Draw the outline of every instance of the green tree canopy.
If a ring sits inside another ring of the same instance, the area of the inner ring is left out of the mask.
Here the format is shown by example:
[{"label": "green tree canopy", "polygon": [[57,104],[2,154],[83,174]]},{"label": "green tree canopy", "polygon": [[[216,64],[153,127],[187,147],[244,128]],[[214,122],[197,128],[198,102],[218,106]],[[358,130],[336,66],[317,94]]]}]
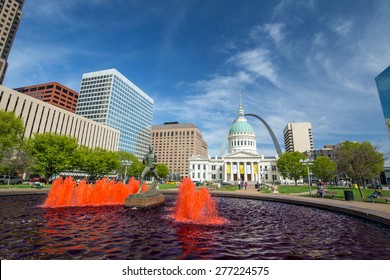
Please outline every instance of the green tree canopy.
[{"label": "green tree canopy", "polygon": [[0,110],[0,158],[3,156],[4,152],[11,150],[16,149],[22,144],[23,140],[24,130],[25,130],[22,118],[16,116],[14,112],[7,112],[3,110]]},{"label": "green tree canopy", "polygon": [[78,149],[76,153],[74,167],[87,173],[88,173],[91,178],[95,178],[99,176],[103,176],[115,171],[119,170],[121,167],[120,161],[117,152],[108,151],[101,148],[97,148],[93,149],[83,146]]},{"label": "green tree canopy", "polygon": [[34,160],[34,169],[48,180],[53,175],[72,168],[72,163],[74,159],[74,154],[78,147],[77,140],[68,136],[51,133],[44,133],[42,134],[36,134],[31,138],[29,143],[31,154]]},{"label": "green tree canopy", "polygon": [[342,143],[337,155],[337,171],[345,174],[350,178],[358,182],[359,189],[361,197],[363,197],[363,194],[361,190],[361,184],[364,179],[373,178],[379,174],[384,170],[384,158],[383,154],[379,151],[379,147],[374,147],[371,143],[367,142],[357,143],[359,142],[351,142],[347,141]]},{"label": "green tree canopy", "polygon": [[156,171],[159,177],[162,178],[166,178],[169,173],[169,169],[167,165],[162,163],[158,163],[156,167]]},{"label": "green tree canopy", "polygon": [[119,170],[123,177],[125,172],[125,167],[122,163],[122,161],[126,160],[131,162],[127,169],[127,173],[126,177],[128,178],[133,176],[136,177],[140,176],[142,172],[144,166],[142,164],[134,154],[124,151],[118,151],[117,153],[120,161],[121,163],[121,166]]},{"label": "green tree canopy", "polygon": [[336,163],[328,157],[326,156],[319,156],[313,163],[313,174],[319,179],[325,182],[327,182],[331,181],[334,177],[336,173]]},{"label": "green tree canopy", "polygon": [[307,168],[300,162],[301,158],[302,160],[307,158],[306,157],[303,153],[297,152],[292,152],[288,153],[285,153],[281,155],[277,162],[277,167],[281,175],[285,178],[287,178],[295,181],[295,185],[297,185],[297,181],[302,178],[306,173],[307,175]]}]

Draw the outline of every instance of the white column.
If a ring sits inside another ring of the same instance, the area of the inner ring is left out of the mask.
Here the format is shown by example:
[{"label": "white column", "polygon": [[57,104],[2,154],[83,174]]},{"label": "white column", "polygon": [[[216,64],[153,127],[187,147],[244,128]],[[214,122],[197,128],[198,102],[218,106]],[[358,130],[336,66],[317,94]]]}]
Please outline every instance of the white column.
[{"label": "white column", "polygon": [[254,172],[254,166],[253,161],[250,162],[251,170],[251,178],[252,176],[251,180],[254,181],[256,181],[255,178],[256,180]]},{"label": "white column", "polygon": [[227,162],[224,162],[224,171],[223,169],[224,175],[222,180],[224,181],[228,181],[227,174]]},{"label": "white column", "polygon": [[248,177],[247,179],[247,163],[248,162],[244,161],[244,181],[247,181]]}]

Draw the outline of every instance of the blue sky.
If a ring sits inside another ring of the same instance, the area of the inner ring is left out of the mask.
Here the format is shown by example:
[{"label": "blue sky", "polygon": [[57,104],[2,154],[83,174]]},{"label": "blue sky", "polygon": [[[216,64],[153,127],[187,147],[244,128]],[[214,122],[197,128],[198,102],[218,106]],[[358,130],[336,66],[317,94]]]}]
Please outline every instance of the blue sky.
[{"label": "blue sky", "polygon": [[[269,123],[284,151],[283,130],[288,122],[311,122],[315,148],[319,149],[328,144],[335,144],[344,140],[369,141],[382,146],[382,151],[390,152],[390,145],[374,78],[390,64],[390,0],[326,0],[301,1],[297,0],[242,0],[238,1],[186,0],[110,0],[26,0],[23,10],[23,17],[9,59],[9,65],[4,85],[11,88],[40,83],[56,81],[78,91],[83,73],[113,68],[119,71],[155,100],[154,125],[169,121],[192,122],[199,127],[209,145],[209,155],[218,155],[226,140],[227,132],[237,113],[240,89],[245,112],[259,115]],[[267,129],[255,119],[247,117],[256,131],[258,152],[265,155],[276,155]]]}]

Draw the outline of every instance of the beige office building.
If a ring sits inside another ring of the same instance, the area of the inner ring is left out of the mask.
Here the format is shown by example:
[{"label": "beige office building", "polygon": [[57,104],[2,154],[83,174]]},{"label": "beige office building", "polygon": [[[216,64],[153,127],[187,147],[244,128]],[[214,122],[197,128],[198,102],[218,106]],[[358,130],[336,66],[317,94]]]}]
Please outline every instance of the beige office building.
[{"label": "beige office building", "polygon": [[154,147],[159,159],[159,163],[163,163],[167,165],[172,176],[180,177],[175,179],[180,179],[189,175],[188,172],[189,158],[194,155],[198,155],[204,157],[208,157],[208,144],[203,140],[202,133],[193,123],[187,123],[169,122],[162,125],[153,125],[151,131],[151,143]]},{"label": "beige office building", "polygon": [[39,133],[50,132],[65,135],[76,138],[79,144],[87,146],[91,148],[99,147],[111,151],[117,151],[119,140],[119,130],[109,127],[94,121],[47,103],[38,99],[0,85],[0,110],[11,111],[23,119],[25,127],[25,137],[29,138],[35,133]]},{"label": "beige office building", "polygon": [[8,57],[20,22],[22,17],[22,8],[25,0],[0,0],[0,84],[4,83],[3,82],[8,65]]},{"label": "beige office building", "polygon": [[296,151],[303,152],[314,149],[313,139],[312,134],[312,127],[310,122],[303,122],[301,123],[288,123],[285,128],[283,132],[284,136],[285,150],[287,152],[292,152]]}]

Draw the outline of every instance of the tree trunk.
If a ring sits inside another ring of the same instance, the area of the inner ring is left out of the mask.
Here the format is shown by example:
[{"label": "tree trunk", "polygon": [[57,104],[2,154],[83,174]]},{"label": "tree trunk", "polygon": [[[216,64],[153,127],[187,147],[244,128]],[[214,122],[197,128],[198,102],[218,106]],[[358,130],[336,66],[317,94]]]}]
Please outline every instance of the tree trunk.
[{"label": "tree trunk", "polygon": [[358,189],[362,199],[363,197],[364,199],[363,191],[362,193],[361,186],[361,179],[359,179]]}]

